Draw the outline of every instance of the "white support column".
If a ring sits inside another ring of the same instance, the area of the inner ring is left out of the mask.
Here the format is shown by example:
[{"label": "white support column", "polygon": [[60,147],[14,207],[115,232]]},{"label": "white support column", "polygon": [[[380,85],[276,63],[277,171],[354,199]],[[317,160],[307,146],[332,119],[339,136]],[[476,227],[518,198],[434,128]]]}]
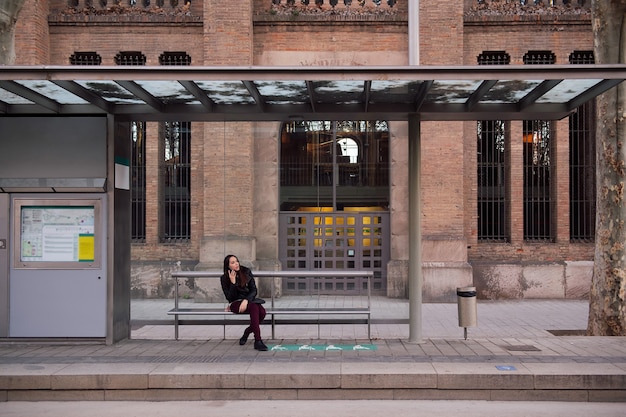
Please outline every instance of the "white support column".
[{"label": "white support column", "polygon": [[408,163],[409,167],[409,188],[408,192],[409,200],[409,269],[408,273],[409,299],[409,343],[422,343],[422,290],[423,282],[422,257],[421,208],[421,145],[420,118],[418,114],[409,115],[408,147],[409,151]]}]

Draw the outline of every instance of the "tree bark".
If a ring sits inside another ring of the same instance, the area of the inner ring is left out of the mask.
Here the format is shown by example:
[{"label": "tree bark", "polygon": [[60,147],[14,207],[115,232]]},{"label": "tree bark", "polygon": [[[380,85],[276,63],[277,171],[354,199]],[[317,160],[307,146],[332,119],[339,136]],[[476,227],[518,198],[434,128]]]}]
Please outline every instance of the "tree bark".
[{"label": "tree bark", "polygon": [[[597,98],[596,157],[597,189],[596,236],[593,277],[591,287],[588,325],[587,334],[592,335],[626,335],[626,254],[624,246],[626,242],[626,207],[624,203],[624,192],[626,151],[624,144],[626,133],[626,88],[623,83]],[[592,0],[592,24],[594,36],[594,54],[596,63],[603,64],[625,63],[626,9],[626,0]]]},{"label": "tree bark", "polygon": [[14,35],[15,25],[19,12],[23,5],[25,0],[3,0],[0,6],[0,65],[9,65],[15,63]]}]

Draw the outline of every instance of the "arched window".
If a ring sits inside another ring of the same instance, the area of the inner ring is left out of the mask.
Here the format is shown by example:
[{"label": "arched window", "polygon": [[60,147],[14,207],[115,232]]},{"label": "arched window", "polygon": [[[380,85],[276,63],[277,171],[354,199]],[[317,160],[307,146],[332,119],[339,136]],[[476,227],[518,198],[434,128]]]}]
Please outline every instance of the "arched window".
[{"label": "arched window", "polygon": [[389,133],[387,121],[299,121],[284,124],[281,133],[280,193],[281,211],[292,211],[322,207],[328,210],[336,211],[365,209],[387,210],[389,203]]}]

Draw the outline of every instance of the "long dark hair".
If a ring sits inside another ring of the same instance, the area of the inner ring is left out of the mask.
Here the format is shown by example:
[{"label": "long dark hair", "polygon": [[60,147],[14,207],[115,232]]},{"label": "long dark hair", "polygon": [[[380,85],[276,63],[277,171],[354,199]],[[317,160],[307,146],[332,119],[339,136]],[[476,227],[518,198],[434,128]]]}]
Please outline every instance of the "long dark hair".
[{"label": "long dark hair", "polygon": [[[243,288],[247,285],[249,278],[247,272],[247,268],[240,264],[240,269],[237,273],[236,284],[242,288]],[[230,270],[229,264],[230,262],[230,258],[235,257],[239,261],[238,257],[232,254],[228,254],[224,259],[224,265],[223,263],[224,271],[224,276],[228,278],[228,273]]]}]

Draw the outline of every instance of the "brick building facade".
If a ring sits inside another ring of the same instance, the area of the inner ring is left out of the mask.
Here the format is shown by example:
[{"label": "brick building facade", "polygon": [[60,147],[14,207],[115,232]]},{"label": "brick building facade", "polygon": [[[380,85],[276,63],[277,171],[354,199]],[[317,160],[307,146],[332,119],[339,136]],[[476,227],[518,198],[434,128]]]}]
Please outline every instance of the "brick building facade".
[{"label": "brick building facade", "polygon": [[[120,53],[129,51],[145,57],[144,65],[161,65],[164,52],[184,52],[194,66],[408,66],[410,45],[417,41],[420,65],[478,65],[478,57],[491,50],[509,58],[509,64],[523,64],[530,51],[548,51],[557,64],[570,64],[572,53],[593,50],[589,1],[557,1],[539,5],[500,1],[419,0],[419,39],[409,39],[409,9],[407,1],[345,1],[230,0],[227,5],[217,1],[135,1],[39,0],[26,3],[19,16],[16,32],[16,65],[69,65],[72,54],[94,52],[101,58],[100,65],[118,65]],[[571,120],[550,123],[550,176],[546,234],[529,235],[533,228],[526,202],[524,122],[505,122],[501,147],[506,156],[502,231],[495,238],[481,230],[480,199],[477,122],[422,122],[422,221],[425,301],[453,300],[456,287],[475,284],[482,298],[577,298],[587,296],[592,268],[593,238],[572,238]],[[286,269],[288,261],[285,257],[288,236],[281,231],[281,219],[290,213],[281,204],[281,149],[285,126],[269,122],[190,123],[188,156],[188,234],[172,238],[164,233],[164,201],[169,198],[163,175],[169,163],[162,124],[151,122],[142,127],[145,204],[143,215],[135,218],[146,226],[132,245],[132,290],[135,297],[167,297],[171,295],[170,271],[177,268],[220,269],[224,254],[236,253],[244,263],[262,269]],[[389,172],[387,203],[377,208],[388,217],[381,239],[385,254],[379,290],[391,298],[408,296],[408,208],[407,123],[389,122],[388,155],[384,156]],[[188,295],[200,298],[222,298],[217,287],[192,284]],[[354,209],[368,211],[362,204]]]}]

